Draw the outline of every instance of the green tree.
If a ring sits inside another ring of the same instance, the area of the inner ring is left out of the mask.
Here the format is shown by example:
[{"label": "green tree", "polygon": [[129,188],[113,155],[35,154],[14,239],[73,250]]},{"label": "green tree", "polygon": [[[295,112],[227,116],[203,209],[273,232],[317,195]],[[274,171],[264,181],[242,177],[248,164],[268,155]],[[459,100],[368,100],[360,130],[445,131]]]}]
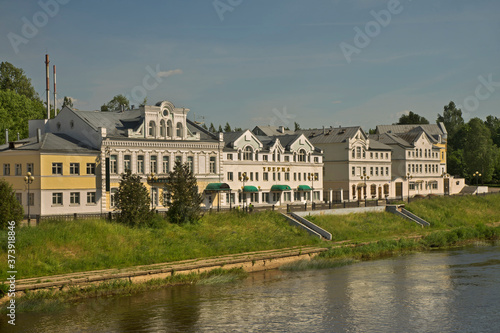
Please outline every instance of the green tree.
[{"label": "green tree", "polygon": [[206,124],[204,123],[200,126],[206,130],[208,130],[208,128]]},{"label": "green tree", "polygon": [[210,132],[215,133],[216,131],[215,127],[213,123],[211,123],[209,129]]},{"label": "green tree", "polygon": [[109,111],[109,109],[107,105],[105,104],[103,104],[100,109],[102,111]]},{"label": "green tree", "polygon": [[231,127],[227,121],[226,124],[224,128],[224,132],[231,132]]},{"label": "green tree", "polygon": [[464,161],[466,169],[465,171],[468,178],[471,178],[474,172],[479,171],[482,175],[482,180],[487,183],[491,181],[498,159],[498,147],[493,144],[489,130],[482,120],[478,118],[473,118],[466,125],[464,149]]},{"label": "green tree", "polygon": [[70,108],[73,108],[73,102],[71,98],[66,96],[64,96],[63,105],[62,103],[62,108],[66,106]]},{"label": "green tree", "polygon": [[26,97],[31,100],[35,100],[40,101],[39,97],[31,83],[31,79],[29,79],[21,68],[17,68],[8,62],[2,62],[0,65],[0,90],[10,90]]},{"label": "green tree", "polygon": [[400,117],[398,123],[396,124],[429,124],[429,122],[426,118],[421,116],[417,114],[410,110],[408,115],[404,114]]},{"label": "green tree", "polygon": [[122,105],[125,109],[130,109],[129,101],[126,97],[121,94],[119,94],[114,97],[111,101],[107,103],[107,110],[102,110],[102,106],[100,111],[119,111],[122,109]]},{"label": "green tree", "polygon": [[119,188],[116,194],[115,194],[116,208],[119,212],[118,219],[119,222],[132,226],[140,226],[149,224],[153,216],[153,213],[150,209],[150,204],[149,193],[145,186],[141,183],[140,176],[136,175],[132,175],[130,170],[128,170],[122,174]]},{"label": "green tree", "polygon": [[219,124],[218,132],[223,132],[222,126],[220,125]]},{"label": "green tree", "polygon": [[494,116],[490,115],[486,118],[485,124],[488,128],[490,130],[493,143],[497,145],[497,147],[500,147],[500,119]]},{"label": "green tree", "polygon": [[457,108],[454,102],[450,101],[448,105],[444,106],[443,115],[438,114],[437,122],[443,122],[445,126],[448,133],[448,138],[454,137],[455,135],[460,129],[464,124],[464,120],[462,116],[462,112],[461,109]]},{"label": "green tree", "polygon": [[172,172],[168,176],[165,188],[165,192],[169,193],[171,199],[167,204],[168,208],[167,215],[170,221],[170,222],[178,224],[191,223],[198,221],[200,217],[200,206],[202,202],[202,197],[198,192],[197,181],[192,171],[191,172],[187,163],[183,164],[179,161],[176,161]]},{"label": "green tree", "polygon": [[301,127],[299,123],[298,122],[294,122],[295,129],[294,130],[294,131],[298,131],[301,130]]},{"label": "green tree", "polygon": [[[4,91],[0,90],[0,123],[1,133],[5,133],[5,129],[9,130],[10,138],[14,138],[19,132],[21,138],[26,138],[29,134],[28,120],[35,119],[44,119],[46,110],[45,109],[42,102],[37,100],[32,100],[23,95],[20,95],[15,92],[10,90]],[[0,144],[5,143],[5,138],[2,134],[0,137]]]},{"label": "green tree", "polygon": [[0,196],[1,200],[0,209],[0,229],[6,229],[9,221],[15,221],[19,223],[23,218],[24,212],[22,206],[16,198],[15,193],[11,186],[8,182],[3,179],[0,179]]}]

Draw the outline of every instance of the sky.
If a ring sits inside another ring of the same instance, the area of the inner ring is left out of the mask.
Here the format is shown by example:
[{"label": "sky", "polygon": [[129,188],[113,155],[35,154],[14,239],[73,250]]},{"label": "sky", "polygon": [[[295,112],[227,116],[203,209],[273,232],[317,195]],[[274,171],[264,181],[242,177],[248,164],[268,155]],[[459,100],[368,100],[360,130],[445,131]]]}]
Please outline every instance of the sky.
[{"label": "sky", "polygon": [[252,128],[257,125],[287,126],[293,129],[295,121],[303,128],[320,128],[324,126],[361,126],[366,130],[380,124],[392,124],[410,110],[433,122],[451,100],[461,107],[465,119],[490,115],[500,116],[500,1],[496,0],[272,0],[164,0],[122,1],[68,0],[12,1],[0,0],[0,59],[23,69],[38,93],[45,101],[45,54],[50,54],[50,66],[57,65],[57,97],[70,96],[79,110],[96,110],[120,93],[126,95],[136,107],[147,97],[148,104],[169,99],[175,106],[190,108],[189,118],[217,125],[228,122],[233,127]]}]

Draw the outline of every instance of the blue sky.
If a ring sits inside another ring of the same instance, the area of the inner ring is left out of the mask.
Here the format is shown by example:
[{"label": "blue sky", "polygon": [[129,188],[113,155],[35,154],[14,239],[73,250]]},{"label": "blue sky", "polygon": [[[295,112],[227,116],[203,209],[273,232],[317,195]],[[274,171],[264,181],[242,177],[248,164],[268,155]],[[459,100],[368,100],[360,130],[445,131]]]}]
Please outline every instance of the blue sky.
[{"label": "blue sky", "polygon": [[[466,118],[500,114],[500,2],[496,0],[452,0],[434,1],[388,0],[292,0],[114,1],[40,0],[49,5],[48,14],[37,1],[0,1],[0,61],[8,61],[25,70],[40,96],[45,96],[45,78],[44,55],[49,52],[52,65],[57,65],[58,97],[69,96],[76,100],[75,107],[84,110],[97,109],[117,94],[139,97],[145,90],[150,105],[164,99],[191,109],[191,115],[204,116],[207,123],[224,124],[246,128],[268,124],[291,126],[295,120],[304,128],[312,127],[361,125],[366,129],[395,122],[402,113],[412,110],[434,122],[437,115],[450,100],[461,106]],[[341,45],[348,45],[358,50],[346,58]],[[161,72],[158,81],[147,75],[156,68]],[[39,25],[35,33],[26,29],[26,22]],[[24,37],[23,42],[12,42],[14,36]],[[381,14],[380,22],[375,19],[374,12]],[[358,30],[367,36],[360,39]]]}]

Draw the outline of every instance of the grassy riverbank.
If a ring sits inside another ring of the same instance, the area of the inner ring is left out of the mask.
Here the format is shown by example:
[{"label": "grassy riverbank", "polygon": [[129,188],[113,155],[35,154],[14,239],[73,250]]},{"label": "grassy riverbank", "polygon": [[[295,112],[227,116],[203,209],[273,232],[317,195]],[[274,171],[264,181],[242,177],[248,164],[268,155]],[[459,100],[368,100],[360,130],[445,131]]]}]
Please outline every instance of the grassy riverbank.
[{"label": "grassy riverbank", "polygon": [[[132,228],[117,223],[100,220],[85,220],[66,222],[45,222],[37,227],[16,229],[16,261],[17,279],[110,268],[120,268],[166,262],[255,251],[276,249],[304,245],[317,245],[320,241],[311,237],[300,229],[290,226],[282,216],[275,212],[263,212],[250,215],[243,213],[229,213],[205,215],[199,223],[181,226],[167,223],[163,223],[155,228]],[[0,262],[7,263],[7,242],[2,240],[2,248],[0,256]],[[2,270],[0,279],[5,280],[7,271]],[[7,232],[2,232],[3,239],[7,239]]]}]

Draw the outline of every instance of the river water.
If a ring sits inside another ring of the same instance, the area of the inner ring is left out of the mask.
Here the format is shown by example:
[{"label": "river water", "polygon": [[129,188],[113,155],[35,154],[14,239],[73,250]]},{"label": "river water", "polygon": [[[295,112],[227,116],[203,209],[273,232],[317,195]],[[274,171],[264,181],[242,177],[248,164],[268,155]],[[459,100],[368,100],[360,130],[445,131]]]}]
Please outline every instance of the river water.
[{"label": "river water", "polygon": [[500,332],[500,246],[477,246],[460,249],[413,254],[405,256],[359,263],[339,268],[301,272],[270,271],[252,274],[245,280],[227,284],[178,286],[136,295],[83,300],[62,311],[47,313],[18,314],[16,330],[8,327],[3,317],[0,321],[0,332],[260,332]]}]

